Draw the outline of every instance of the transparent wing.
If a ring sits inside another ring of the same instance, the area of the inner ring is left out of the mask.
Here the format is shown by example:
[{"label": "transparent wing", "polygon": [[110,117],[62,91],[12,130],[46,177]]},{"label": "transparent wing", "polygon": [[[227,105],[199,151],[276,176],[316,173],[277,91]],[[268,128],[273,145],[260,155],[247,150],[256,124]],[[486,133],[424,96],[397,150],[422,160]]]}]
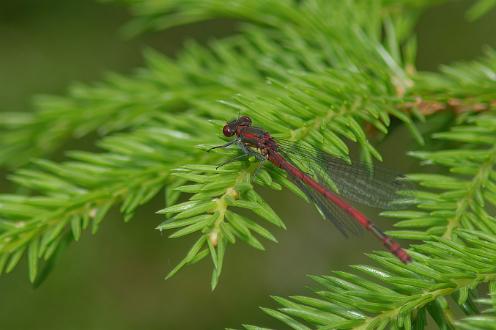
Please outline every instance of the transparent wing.
[{"label": "transparent wing", "polygon": [[366,205],[377,208],[386,209],[390,209],[399,208],[410,201],[412,199],[408,197],[413,188],[412,184],[406,180],[405,176],[390,170],[377,166],[372,169],[365,163],[356,161],[351,164],[340,158],[331,155],[323,151],[304,144],[296,144],[292,142],[282,140],[278,142],[278,150],[284,157],[309,174],[320,183],[323,184],[344,198]]},{"label": "transparent wing", "polygon": [[343,210],[328,200],[318,192],[309,187],[300,180],[294,177],[289,172],[288,174],[291,180],[308,198],[312,202],[313,202],[324,218],[331,221],[336,228],[346,237],[353,235],[357,235],[363,231],[363,227],[354,219]]}]

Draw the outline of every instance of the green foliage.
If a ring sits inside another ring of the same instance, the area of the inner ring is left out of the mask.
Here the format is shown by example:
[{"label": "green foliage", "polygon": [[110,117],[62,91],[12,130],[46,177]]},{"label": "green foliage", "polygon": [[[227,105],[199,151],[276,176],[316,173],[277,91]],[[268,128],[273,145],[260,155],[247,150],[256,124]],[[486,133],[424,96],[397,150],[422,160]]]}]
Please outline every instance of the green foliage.
[{"label": "green foliage", "polygon": [[483,299],[478,299],[477,302],[484,307],[488,306],[491,307],[482,312],[482,314],[478,315],[469,316],[461,320],[456,322],[456,326],[460,329],[471,330],[487,330],[496,329],[496,282],[492,281],[489,286],[489,298]]},{"label": "green foliage", "polygon": [[38,259],[49,260],[65,237],[71,234],[77,242],[82,231],[90,226],[93,233],[97,231],[99,224],[112,206],[119,205],[125,221],[131,219],[136,208],[149,200],[161,190],[166,183],[172,168],[198,155],[204,155],[199,149],[195,151],[194,146],[202,141],[197,132],[214,134],[211,125],[202,120],[187,114],[181,118],[168,114],[162,114],[149,123],[129,134],[121,134],[105,138],[98,144],[107,152],[96,154],[87,152],[75,151],[67,153],[71,160],[60,164],[45,160],[36,160],[33,167],[19,170],[10,178],[20,186],[38,193],[34,196],[8,195],[0,195],[0,247],[1,255],[0,272],[5,265],[5,272],[10,272],[27,250],[28,256],[31,282],[36,279]]},{"label": "green foliage", "polygon": [[[228,244],[234,244],[237,238],[244,241],[256,249],[264,250],[263,244],[253,235],[255,233],[266,239],[277,242],[274,236],[266,229],[253,220],[237,213],[235,209],[247,209],[272,224],[284,228],[283,222],[253,189],[251,175],[252,170],[245,168],[239,164],[233,164],[220,170],[213,166],[183,166],[172,175],[186,182],[193,182],[194,184],[182,185],[174,189],[175,191],[193,194],[189,201],[168,207],[158,212],[166,215],[175,214],[158,226],[158,230],[176,230],[169,237],[176,238],[195,233],[201,231],[201,235],[183,260],[168,274],[167,278],[173,275],[185,265],[199,261],[210,254],[214,268],[212,279],[212,289],[216,286],[221,272],[224,255]],[[281,186],[272,181],[271,177],[265,170],[258,173],[257,183],[281,190]]]},{"label": "green foliage", "polygon": [[[332,6],[325,6],[326,21],[324,26],[315,26],[310,19],[300,19],[301,10],[317,20],[323,13],[317,4],[296,8],[288,2],[283,10],[264,1],[243,1],[250,11],[239,5],[237,11],[225,11],[233,6],[220,1],[197,2],[193,1],[188,4],[196,9],[180,13],[191,21],[210,18],[220,11],[228,17],[238,17],[236,13],[243,13],[244,18],[258,21],[263,18],[257,15],[258,6],[263,6],[267,14],[261,26],[245,26],[241,34],[211,44],[208,50],[190,42],[175,61],[151,51],[146,53],[147,67],[138,71],[136,75],[130,78],[112,74],[103,82],[91,87],[78,84],[69,89],[69,97],[42,96],[35,99],[36,112],[27,114],[11,113],[0,113],[0,164],[15,166],[26,163],[30,158],[45,155],[60,147],[67,138],[79,138],[93,132],[103,135],[140,126],[158,113],[185,111],[196,107],[198,103],[211,103],[242,91],[265,88],[264,78],[271,77],[286,81],[288,70],[318,71],[331,67],[353,70],[361,69],[355,63],[369,63],[369,70],[383,70],[384,63],[395,66],[399,87],[409,83],[401,70],[377,41],[381,34],[381,22],[369,17],[380,17],[384,9],[374,2],[362,4],[359,13],[374,13],[356,16],[351,23],[346,17],[354,17],[355,7],[350,4],[337,2]],[[186,6],[188,2],[151,1],[133,2],[136,12],[141,15],[134,22],[144,19],[153,21],[154,17],[163,17],[168,26],[181,23],[168,16],[161,16],[159,8],[176,9]],[[375,58],[369,58],[370,50],[361,48],[377,47]],[[410,26],[404,22],[412,20],[408,16],[395,25]],[[349,28],[354,25],[366,31],[367,35]],[[394,33],[390,37],[391,47],[395,48]],[[343,44],[342,48],[329,47],[334,43]],[[341,42],[352,38],[353,43]],[[284,22],[288,15],[294,19]],[[415,43],[409,43],[409,48],[413,48]],[[358,43],[363,47],[355,47],[354,43]],[[221,119],[226,120],[225,113]]]},{"label": "green foliage", "polygon": [[[488,49],[484,57],[477,61],[472,62],[460,63],[448,66],[447,65],[441,66],[440,72],[422,72],[416,75],[413,93],[420,95],[428,99],[446,103],[455,99],[463,103],[465,107],[459,110],[467,110],[471,111],[484,110],[493,105],[496,97],[496,78],[495,74],[496,70],[496,53],[493,49]],[[450,103],[454,106],[459,105],[455,103]]]},{"label": "green foliage", "polygon": [[289,298],[273,297],[282,306],[277,310],[263,308],[265,312],[295,329],[310,329],[314,328],[333,329],[382,329],[388,326],[392,328],[422,329],[426,322],[426,317],[429,313],[441,329],[453,327],[448,304],[444,296],[453,296],[458,304],[469,311],[473,301],[473,289],[481,282],[494,281],[496,277],[495,259],[496,237],[492,236],[489,241],[487,235],[479,232],[464,230],[459,230],[460,243],[440,238],[416,247],[412,255],[415,261],[406,266],[390,255],[382,252],[370,256],[380,267],[375,267],[362,265],[352,266],[359,274],[335,271],[333,275],[311,276],[320,286],[314,290],[316,297],[296,296]]},{"label": "green foliage", "polygon": [[[234,162],[218,169],[215,165],[238,154],[232,150],[205,151],[211,146],[220,144],[222,123],[240,113],[250,115],[258,126],[267,127],[275,137],[305,142],[338,156],[348,157],[350,141],[359,145],[364,161],[382,160],[368,133],[385,139],[393,126],[405,125],[421,145],[423,138],[413,123],[429,114],[425,106],[454,111],[458,116],[454,126],[432,136],[439,142],[432,151],[410,151],[412,156],[443,171],[440,175],[426,172],[407,175],[419,185],[410,210],[383,212],[387,216],[400,219],[391,235],[420,241],[410,250],[415,262],[405,266],[385,252],[370,254],[378,266],[353,266],[353,271],[312,277],[319,285],[312,296],[274,297],[280,307],[262,310],[294,329],[321,328],[424,328],[428,313],[441,328],[452,328],[455,323],[448,302],[451,296],[465,314],[478,314],[475,298],[478,284],[489,283],[494,295],[496,255],[496,171],[496,52],[489,50],[481,60],[443,67],[440,72],[415,72],[416,41],[413,31],[415,20],[429,1],[332,1],[320,0],[298,1],[201,1],[141,0],[128,2],[137,17],[127,29],[132,33],[146,29],[158,29],[220,17],[244,21],[236,35],[212,42],[206,48],[190,42],[175,61],[150,50],[146,53],[147,65],[131,77],[112,75],[103,83],[90,87],[78,85],[71,88],[67,97],[40,97],[36,102],[37,111],[30,114],[1,114],[0,163],[14,168],[31,160],[30,164],[14,171],[10,179],[30,194],[0,195],[0,271],[10,272],[26,254],[30,280],[36,284],[68,241],[77,240],[90,226],[93,234],[110,209],[118,206],[125,221],[131,220],[136,209],[164,190],[167,204],[158,212],[166,218],[156,229],[170,232],[171,239],[194,235],[195,243],[167,278],[177,273],[181,268],[209,257],[212,263],[212,289],[218,284],[227,248],[239,241],[263,251],[263,239],[277,242],[269,228],[286,226],[256,191],[257,186],[301,192],[277,169],[267,164],[254,176],[257,160]],[[78,138],[95,132],[102,136],[98,142],[101,152],[68,151],[68,160],[60,163],[32,157],[47,157],[69,138]],[[489,324],[490,316],[471,316],[458,323],[468,329]],[[481,0],[471,15],[482,13],[490,2]]]},{"label": "green foliage", "polygon": [[446,141],[454,141],[459,143],[456,148],[426,152],[410,152],[411,155],[420,159],[425,163],[447,167],[450,174],[410,174],[408,178],[419,183],[421,187],[432,188],[432,192],[420,191],[415,194],[417,210],[393,211],[382,213],[388,216],[404,219],[394,225],[399,228],[411,228],[411,231],[396,231],[395,236],[403,238],[427,240],[432,235],[441,236],[448,239],[456,239],[456,229],[460,227],[479,230],[496,235],[496,219],[490,213],[489,208],[496,206],[496,173],[494,169],[496,165],[496,115],[494,111],[477,116],[469,117],[466,123],[454,127],[448,132],[434,133],[434,138]]}]

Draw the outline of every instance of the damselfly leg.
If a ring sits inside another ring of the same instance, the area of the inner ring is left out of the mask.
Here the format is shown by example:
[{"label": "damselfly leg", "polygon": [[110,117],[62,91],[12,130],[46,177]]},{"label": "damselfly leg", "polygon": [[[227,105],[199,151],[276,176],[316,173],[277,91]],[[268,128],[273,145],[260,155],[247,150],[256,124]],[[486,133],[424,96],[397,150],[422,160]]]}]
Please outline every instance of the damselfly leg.
[{"label": "damselfly leg", "polygon": [[251,149],[238,139],[229,142],[223,145],[216,146],[209,149],[206,151],[208,152],[214,149],[221,148],[226,148],[234,144],[236,144],[242,152],[243,154],[237,156],[227,160],[219,164],[216,168],[217,169],[230,163],[247,157],[255,157],[259,162],[259,164],[255,170],[252,179],[256,178],[257,175],[262,167],[264,163],[267,159],[259,153]]},{"label": "damselfly leg", "polygon": [[227,143],[223,145],[215,146],[208,149],[207,148],[207,152],[209,152],[214,149],[222,148],[226,148],[236,143],[239,143],[239,139],[235,139],[235,140],[230,141]]}]

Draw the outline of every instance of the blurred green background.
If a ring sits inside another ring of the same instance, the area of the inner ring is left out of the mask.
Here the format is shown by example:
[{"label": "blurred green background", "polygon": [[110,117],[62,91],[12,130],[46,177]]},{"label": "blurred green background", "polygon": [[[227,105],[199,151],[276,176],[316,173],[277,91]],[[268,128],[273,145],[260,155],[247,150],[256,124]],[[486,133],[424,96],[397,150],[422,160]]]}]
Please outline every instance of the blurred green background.
[{"label": "blurred green background", "polygon": [[[220,284],[214,292],[210,291],[211,264],[207,261],[187,268],[170,280],[164,282],[163,277],[180,259],[192,243],[186,239],[170,240],[153,229],[162,219],[153,213],[164,205],[160,197],[140,211],[131,223],[125,225],[116,214],[105,221],[97,235],[85,234],[80,242],[71,244],[63,254],[54,270],[40,288],[34,290],[28,282],[25,261],[10,274],[0,278],[0,329],[214,329],[236,327],[243,323],[258,324],[277,328],[279,324],[263,314],[257,306],[272,306],[270,295],[290,295],[306,293],[305,287],[314,284],[305,274],[322,274],[335,270],[346,269],[346,265],[366,261],[364,252],[379,248],[375,241],[366,237],[346,240],[335,231],[330,223],[322,221],[314,209],[287,192],[271,193],[266,196],[287,224],[287,231],[274,230],[280,244],[266,243],[267,251],[263,253],[243,245],[237,245],[228,251]],[[148,34],[129,40],[122,38],[119,30],[129,18],[125,8],[83,0],[0,1],[0,111],[30,111],[31,96],[42,93],[63,94],[68,85],[75,81],[91,82],[101,80],[109,71],[127,73],[143,64],[142,49],[149,46],[173,56],[187,37],[205,41],[235,32],[233,22],[217,21]],[[471,1],[454,1],[431,9],[422,16],[417,28],[419,45],[418,69],[435,70],[439,64],[477,57],[484,45],[496,46],[496,15],[494,11],[474,23],[468,23],[463,16]],[[386,165],[398,147],[408,148],[411,143],[402,138],[399,145],[383,144]],[[399,166],[395,155],[395,167],[406,171],[412,166],[406,158]],[[86,144],[72,144],[68,149],[87,148]],[[1,191],[6,192],[10,188],[2,181]],[[390,227],[387,220],[379,221],[386,228]]]}]

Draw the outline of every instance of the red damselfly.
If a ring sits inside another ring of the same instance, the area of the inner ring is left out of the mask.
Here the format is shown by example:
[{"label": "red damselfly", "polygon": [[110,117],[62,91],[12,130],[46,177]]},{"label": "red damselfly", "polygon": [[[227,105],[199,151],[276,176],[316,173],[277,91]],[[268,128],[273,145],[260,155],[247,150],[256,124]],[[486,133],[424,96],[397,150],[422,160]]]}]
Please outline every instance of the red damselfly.
[{"label": "red damselfly", "polygon": [[262,162],[266,160],[285,171],[293,183],[314,203],[325,218],[333,222],[340,232],[346,236],[350,233],[357,233],[361,227],[370,232],[383,243],[386,248],[404,263],[408,263],[412,260],[409,255],[400,245],[381,230],[368,218],[364,214],[344,200],[342,197],[375,207],[384,208],[390,208],[398,198],[398,192],[404,190],[408,185],[402,176],[376,167],[372,173],[367,165],[359,162],[351,164],[339,158],[306,145],[280,140],[276,140],[264,129],[252,126],[252,120],[247,116],[243,116],[229,122],[223,127],[223,134],[227,137],[237,137],[224,145],[212,148],[224,148],[235,144],[243,151],[242,155],[226,162],[224,164],[247,155],[254,156]]}]

